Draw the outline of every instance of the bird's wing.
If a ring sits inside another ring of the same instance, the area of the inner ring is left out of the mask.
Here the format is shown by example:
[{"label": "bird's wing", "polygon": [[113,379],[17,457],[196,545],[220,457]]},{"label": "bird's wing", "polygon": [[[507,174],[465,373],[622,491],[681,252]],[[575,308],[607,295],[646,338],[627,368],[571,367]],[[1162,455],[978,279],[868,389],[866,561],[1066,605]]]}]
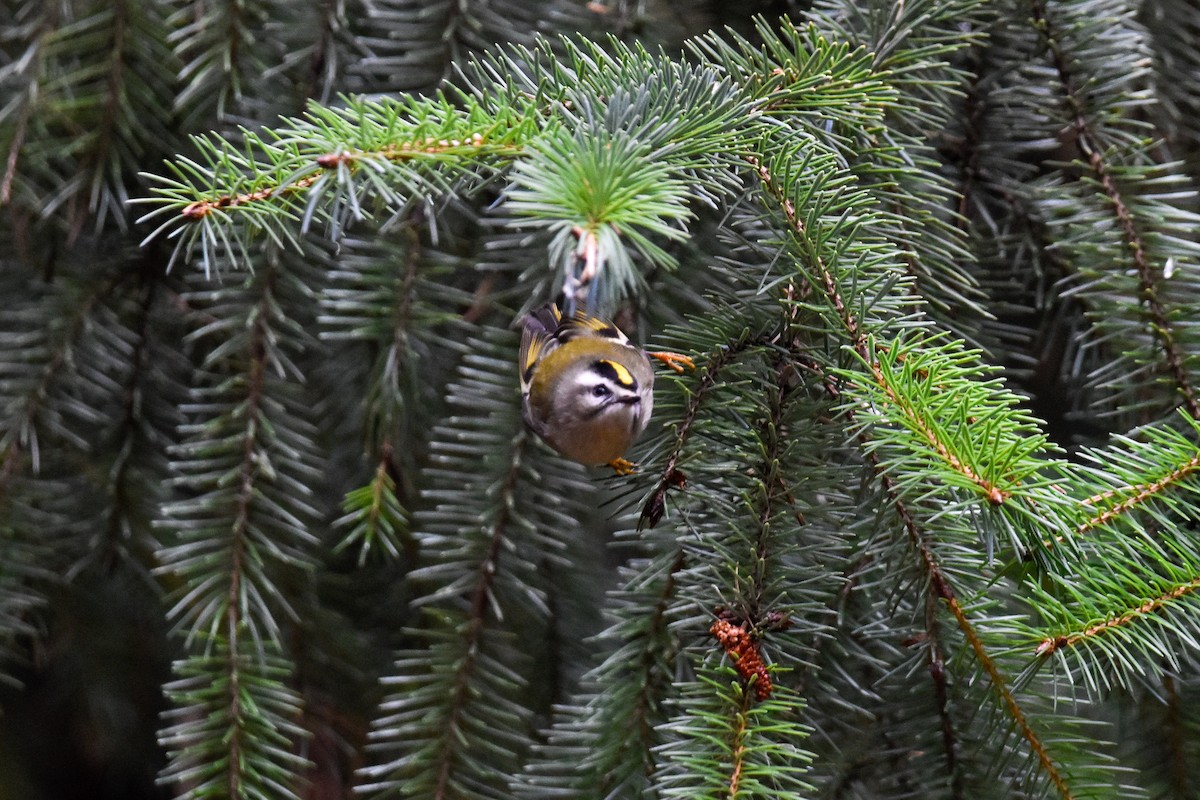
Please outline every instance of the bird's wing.
[{"label": "bird's wing", "polygon": [[623,332],[610,322],[579,312],[571,318],[561,321],[555,334],[556,338],[563,342],[582,337],[595,337],[611,340],[619,344],[628,345],[629,341]]},{"label": "bird's wing", "polygon": [[561,314],[555,305],[549,304],[532,312],[525,317],[522,324],[522,336],[519,353],[520,384],[523,397],[528,395],[535,364],[543,357],[561,343],[556,335],[561,323]]}]

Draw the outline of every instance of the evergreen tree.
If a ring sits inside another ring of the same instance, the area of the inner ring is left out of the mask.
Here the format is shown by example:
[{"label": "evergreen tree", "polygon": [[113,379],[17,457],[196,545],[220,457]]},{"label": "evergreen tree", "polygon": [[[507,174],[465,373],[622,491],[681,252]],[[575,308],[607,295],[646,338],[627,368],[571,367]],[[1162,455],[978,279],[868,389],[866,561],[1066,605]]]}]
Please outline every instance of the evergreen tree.
[{"label": "evergreen tree", "polygon": [[[3,0],[0,78],[0,797],[434,798],[1194,798],[1200,795],[1200,335],[1192,318],[1200,312],[1200,8],[1186,0],[822,0],[726,8],[717,3],[347,0],[307,5],[255,0]],[[522,425],[514,332],[523,313],[555,299],[613,319],[640,344],[689,354],[695,370],[659,373],[653,420],[627,477],[564,462]]]}]

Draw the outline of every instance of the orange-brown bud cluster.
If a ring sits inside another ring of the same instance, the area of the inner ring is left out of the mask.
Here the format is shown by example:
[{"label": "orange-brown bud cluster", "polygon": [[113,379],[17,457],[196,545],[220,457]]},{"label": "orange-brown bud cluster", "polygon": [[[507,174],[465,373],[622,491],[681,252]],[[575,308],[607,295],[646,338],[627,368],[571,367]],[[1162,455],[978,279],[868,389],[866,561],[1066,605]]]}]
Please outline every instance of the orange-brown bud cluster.
[{"label": "orange-brown bud cluster", "polygon": [[772,694],[773,688],[766,666],[760,654],[757,641],[745,628],[725,619],[717,619],[709,629],[726,652],[740,676],[749,683],[753,683],[756,698],[760,701],[767,699]]}]

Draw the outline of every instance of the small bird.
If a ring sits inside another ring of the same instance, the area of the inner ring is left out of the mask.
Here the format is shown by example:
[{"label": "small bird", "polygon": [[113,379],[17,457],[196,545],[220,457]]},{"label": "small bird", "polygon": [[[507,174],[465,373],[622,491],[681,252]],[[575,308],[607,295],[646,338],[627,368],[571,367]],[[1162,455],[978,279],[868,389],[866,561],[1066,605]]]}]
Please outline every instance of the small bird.
[{"label": "small bird", "polygon": [[635,465],[621,457],[648,425],[652,411],[654,374],[649,357],[658,358],[680,373],[683,365],[694,367],[689,357],[673,353],[649,353],[633,345],[614,324],[581,313],[565,320],[555,305],[547,305],[524,317],[519,359],[523,419],[526,426],[566,458],[587,465],[607,464],[619,474],[631,474]]}]

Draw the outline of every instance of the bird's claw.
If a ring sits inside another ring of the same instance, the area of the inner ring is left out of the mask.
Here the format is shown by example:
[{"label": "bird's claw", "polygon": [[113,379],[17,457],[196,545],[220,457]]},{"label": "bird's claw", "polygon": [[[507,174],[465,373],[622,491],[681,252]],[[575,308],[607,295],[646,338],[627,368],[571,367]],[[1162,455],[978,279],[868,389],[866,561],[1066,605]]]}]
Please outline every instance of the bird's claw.
[{"label": "bird's claw", "polygon": [[685,355],[677,353],[659,351],[661,352],[648,352],[649,356],[661,361],[667,366],[678,374],[682,374],[685,366],[689,369],[695,369],[695,365],[692,359]]},{"label": "bird's claw", "polygon": [[619,457],[607,463],[607,466],[611,467],[618,476],[626,476],[632,474],[636,471],[636,464],[620,457]]}]

